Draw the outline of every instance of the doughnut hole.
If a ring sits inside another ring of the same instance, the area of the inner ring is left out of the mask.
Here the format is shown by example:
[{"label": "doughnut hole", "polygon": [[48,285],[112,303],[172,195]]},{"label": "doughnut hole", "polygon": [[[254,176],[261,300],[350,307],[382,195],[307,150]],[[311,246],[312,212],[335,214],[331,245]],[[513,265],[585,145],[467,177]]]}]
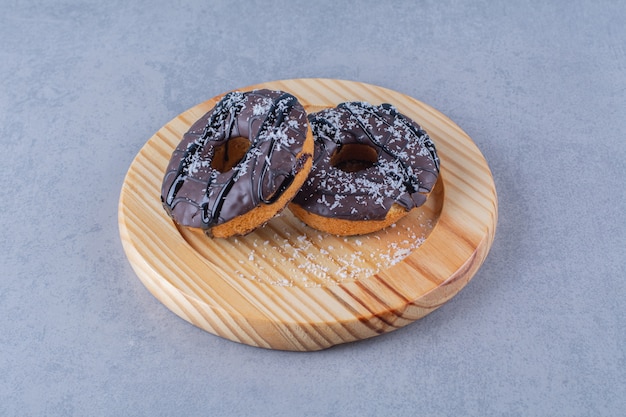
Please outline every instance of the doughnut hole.
[{"label": "doughnut hole", "polygon": [[371,146],[363,144],[345,144],[337,149],[331,157],[330,161],[330,165],[345,172],[356,172],[364,170],[374,165],[378,159],[378,154],[375,148]]},{"label": "doughnut hole", "polygon": [[250,149],[251,143],[249,139],[241,136],[231,138],[214,149],[214,155],[211,164],[212,168],[222,173],[229,171],[242,160],[247,151]]}]

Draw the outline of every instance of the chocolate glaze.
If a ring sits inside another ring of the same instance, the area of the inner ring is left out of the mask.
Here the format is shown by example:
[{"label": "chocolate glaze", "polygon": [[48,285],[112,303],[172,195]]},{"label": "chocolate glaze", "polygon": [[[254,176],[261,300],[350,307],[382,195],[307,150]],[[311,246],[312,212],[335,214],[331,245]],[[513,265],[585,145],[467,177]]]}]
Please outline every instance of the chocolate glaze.
[{"label": "chocolate glaze", "polygon": [[[173,152],[162,183],[161,198],[164,208],[176,223],[183,226],[207,229],[233,219],[248,212],[260,204],[272,204],[283,194],[303,167],[311,154],[297,155],[302,151],[308,128],[306,112],[294,96],[285,92],[269,90],[257,90],[249,92],[232,92],[225,95],[216,106],[194,123]],[[210,166],[216,148],[236,136],[250,139],[251,146],[239,163],[226,172],[221,172]]]},{"label": "chocolate glaze", "polygon": [[[428,135],[416,122],[401,114],[390,103],[377,106],[362,102],[346,102],[332,109],[328,109],[309,115],[309,119],[315,140],[315,158],[312,170],[307,180],[292,202],[299,205],[307,211],[326,217],[353,220],[379,220],[385,218],[391,206],[396,202],[408,210],[423,204],[436,182],[439,172],[439,161],[435,147]],[[331,157],[346,144],[361,144],[373,147],[378,155],[378,159],[371,167],[355,172],[346,172],[331,165]]]}]

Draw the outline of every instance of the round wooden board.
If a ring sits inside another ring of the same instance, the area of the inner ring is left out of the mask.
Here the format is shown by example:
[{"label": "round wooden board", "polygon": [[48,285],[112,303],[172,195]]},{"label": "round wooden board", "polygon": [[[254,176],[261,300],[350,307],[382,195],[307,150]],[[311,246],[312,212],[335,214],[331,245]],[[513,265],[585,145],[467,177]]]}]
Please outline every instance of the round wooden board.
[{"label": "round wooden board", "polygon": [[165,169],[173,150],[192,123],[213,107],[221,95],[191,108],[162,127],[142,148],[130,166],[121,191],[118,217],[122,243],[134,271],[152,294],[180,317],[209,332],[233,341],[270,349],[309,351],[324,349],[334,345],[368,338],[398,329],[426,315],[446,302],[463,288],[482,264],[492,244],[497,222],[497,198],[492,176],[484,157],[469,137],[452,121],[431,107],[403,94],[370,84],[330,79],[293,79],[265,83],[239,89],[243,91],[261,88],[279,89],[294,94],[310,113],[346,101],[366,101],[373,104],[390,103],[420,124],[429,134],[436,145],[441,162],[440,178],[426,205],[413,211],[394,226],[370,235],[344,238],[322,233],[307,227],[286,210],[266,224],[247,236],[224,239],[211,239],[200,233],[177,227],[166,214],[160,203],[160,188]]}]

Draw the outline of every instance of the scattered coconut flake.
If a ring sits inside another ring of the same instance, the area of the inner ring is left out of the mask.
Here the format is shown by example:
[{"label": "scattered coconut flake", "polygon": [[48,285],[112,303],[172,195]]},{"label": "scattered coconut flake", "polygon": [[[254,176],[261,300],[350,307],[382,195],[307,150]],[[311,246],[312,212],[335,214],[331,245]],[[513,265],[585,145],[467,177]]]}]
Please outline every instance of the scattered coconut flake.
[{"label": "scattered coconut flake", "polygon": [[245,247],[251,250],[246,253],[247,259],[237,260],[239,267],[233,274],[239,278],[266,284],[285,287],[296,286],[307,288],[337,285],[343,283],[367,278],[402,261],[422,244],[432,229],[434,222],[430,219],[421,219],[413,214],[388,228],[368,235],[345,237],[340,237],[324,234],[309,228],[286,228],[276,229],[271,235],[254,233],[238,238],[233,238],[232,243],[237,248]]}]

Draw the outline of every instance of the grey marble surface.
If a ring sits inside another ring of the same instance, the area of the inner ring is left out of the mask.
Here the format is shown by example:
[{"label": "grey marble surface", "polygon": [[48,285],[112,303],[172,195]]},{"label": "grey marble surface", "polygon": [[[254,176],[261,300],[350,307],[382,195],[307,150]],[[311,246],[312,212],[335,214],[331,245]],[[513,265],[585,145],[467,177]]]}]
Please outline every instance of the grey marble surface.
[{"label": "grey marble surface", "polygon": [[[0,200],[0,416],[416,416],[626,416],[626,3],[619,1],[393,1],[180,1],[2,0],[0,18],[0,171],[3,181]],[[493,170],[501,212],[496,239],[484,266],[458,296],[431,315],[393,333],[315,353],[292,353],[263,350],[227,341],[187,324],[156,300],[136,278],[119,243],[116,206],[124,175],[137,151],[157,129],[181,112],[223,91],[265,81],[305,77],[341,78],[381,85],[418,98],[449,116],[475,140]]]}]

